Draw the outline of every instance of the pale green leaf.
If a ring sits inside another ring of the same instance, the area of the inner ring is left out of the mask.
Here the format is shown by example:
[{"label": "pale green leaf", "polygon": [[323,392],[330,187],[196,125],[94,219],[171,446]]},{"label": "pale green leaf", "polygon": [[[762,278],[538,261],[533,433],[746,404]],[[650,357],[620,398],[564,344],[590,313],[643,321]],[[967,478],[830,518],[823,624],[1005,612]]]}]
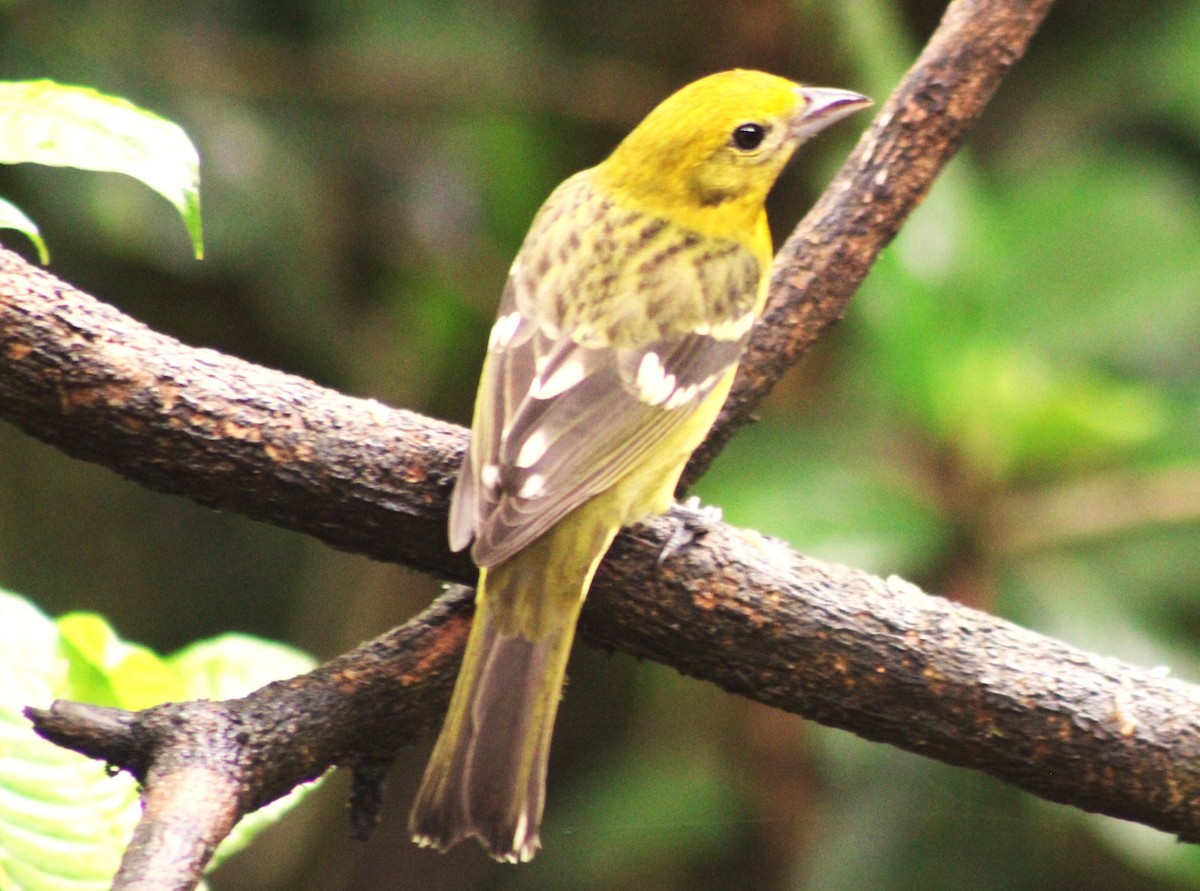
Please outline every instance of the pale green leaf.
[{"label": "pale green leaf", "polygon": [[123,99],[103,94],[90,88],[57,84],[48,80],[0,83],[0,163],[34,163],[127,174],[141,181],[171,202],[181,215],[189,233],[197,258],[203,255],[199,193],[199,155],[182,128]]},{"label": "pale green leaf", "polygon": [[70,613],[59,618],[56,623],[61,636],[60,645],[69,662],[70,698],[91,703],[135,710],[185,697],[185,684],[178,674],[159,657],[147,648],[123,641],[101,616],[90,613]]},{"label": "pale green leaf", "polygon": [[185,682],[186,688],[182,695],[189,699],[225,699],[243,696],[274,680],[289,678],[312,670],[316,663],[310,655],[288,645],[247,635],[230,633],[192,644],[168,657],[166,661]]},{"label": "pale green leaf", "polygon": [[[26,706],[46,707],[58,697],[138,709],[167,699],[224,698],[242,695],[264,684],[310,670],[315,660],[290,647],[241,635],[228,635],[193,645],[165,659],[146,648],[121,639],[100,615],[73,612],[53,622],[22,598],[0,591],[0,776],[0,891],[89,891],[107,888],[141,810],[135,782],[125,774],[109,777],[104,765],[39,739],[22,713]],[[311,784],[245,818],[218,851],[214,863],[240,849],[297,802]]]},{"label": "pale green leaf", "polygon": [[23,599],[0,590],[0,753],[0,888],[27,891],[97,891],[108,888],[125,845],[141,812],[135,782],[128,775],[108,776],[104,764],[60,748],[35,735],[22,710],[27,706],[46,707],[69,688],[69,660],[59,650],[60,637],[55,624]]},{"label": "pale green leaf", "polygon": [[44,265],[49,262],[49,255],[48,250],[37,226],[24,212],[7,200],[0,198],[0,229],[10,229],[22,232],[34,243],[37,248],[40,262]]},{"label": "pale green leaf", "polygon": [[927,496],[884,463],[886,459],[864,439],[840,447],[836,454],[829,438],[810,428],[801,435],[791,426],[766,420],[743,430],[727,447],[724,455],[697,484],[696,492],[705,500],[721,507],[728,522],[785,540],[822,559],[847,563],[881,573],[894,572],[917,575],[936,562],[950,531]]}]

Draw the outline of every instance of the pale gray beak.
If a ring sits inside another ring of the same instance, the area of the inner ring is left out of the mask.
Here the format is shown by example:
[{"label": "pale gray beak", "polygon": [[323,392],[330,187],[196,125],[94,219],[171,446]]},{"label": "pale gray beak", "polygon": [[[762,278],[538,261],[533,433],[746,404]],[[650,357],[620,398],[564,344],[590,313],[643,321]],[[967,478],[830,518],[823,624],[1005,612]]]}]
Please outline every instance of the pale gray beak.
[{"label": "pale gray beak", "polygon": [[857,111],[873,105],[872,100],[860,94],[850,91],[832,88],[801,86],[795,90],[805,102],[805,107],[794,123],[794,133],[798,139],[806,139],[830,125]]}]

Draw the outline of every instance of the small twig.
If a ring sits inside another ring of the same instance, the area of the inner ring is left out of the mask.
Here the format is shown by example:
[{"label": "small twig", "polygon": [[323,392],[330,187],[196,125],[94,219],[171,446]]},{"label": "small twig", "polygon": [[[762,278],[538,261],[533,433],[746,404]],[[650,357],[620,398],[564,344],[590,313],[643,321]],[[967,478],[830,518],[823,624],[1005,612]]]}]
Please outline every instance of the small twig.
[{"label": "small twig", "polygon": [[458,586],[410,622],[298,678],[270,684],[239,700],[168,703],[135,713],[58,701],[48,709],[25,710],[39,735],[130,772],[144,788],[144,812],[122,862],[115,887],[147,891],[194,887],[217,845],[241,817],[338,765],[354,771],[351,823],[362,836],[377,822],[381,783],[396,751],[442,717],[458,667],[472,612],[472,590]]},{"label": "small twig", "polygon": [[1105,472],[1059,484],[1001,496],[993,506],[984,538],[989,552],[1009,557],[1080,541],[1124,534],[1142,527],[1200,522],[1200,466],[1176,465],[1124,473]]}]

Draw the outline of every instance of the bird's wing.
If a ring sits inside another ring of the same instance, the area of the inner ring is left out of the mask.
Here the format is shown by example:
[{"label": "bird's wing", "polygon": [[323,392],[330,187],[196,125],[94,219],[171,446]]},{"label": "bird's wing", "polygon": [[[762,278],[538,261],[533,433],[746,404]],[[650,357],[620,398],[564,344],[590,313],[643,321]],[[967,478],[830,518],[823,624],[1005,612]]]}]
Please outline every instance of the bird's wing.
[{"label": "bird's wing", "polygon": [[[450,545],[460,550],[474,539],[472,555],[481,567],[503,562],[589,498],[609,488],[630,471],[679,430],[741,357],[759,297],[761,264],[749,249],[731,242],[712,247],[693,239],[683,250],[672,247],[693,237],[597,201],[587,216],[598,218],[578,237],[561,223],[555,232],[554,197],[536,220],[509,278],[489,343],[477,398],[471,444],[451,503]],[[595,243],[610,225],[608,246]],[[689,442],[679,460],[696,444]]]}]

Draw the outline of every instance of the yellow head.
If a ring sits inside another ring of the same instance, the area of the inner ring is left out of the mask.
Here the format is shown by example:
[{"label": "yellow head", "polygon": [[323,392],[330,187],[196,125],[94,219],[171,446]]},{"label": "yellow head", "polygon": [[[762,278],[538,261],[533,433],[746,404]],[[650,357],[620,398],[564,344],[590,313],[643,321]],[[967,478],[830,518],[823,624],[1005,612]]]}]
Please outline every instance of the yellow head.
[{"label": "yellow head", "polygon": [[682,88],[658,105],[596,170],[599,183],[621,200],[711,234],[733,236],[754,230],[759,221],[767,194],[797,146],[820,129],[872,103],[864,97],[848,91],[806,87],[768,73],[746,70],[732,70],[707,76]]}]

